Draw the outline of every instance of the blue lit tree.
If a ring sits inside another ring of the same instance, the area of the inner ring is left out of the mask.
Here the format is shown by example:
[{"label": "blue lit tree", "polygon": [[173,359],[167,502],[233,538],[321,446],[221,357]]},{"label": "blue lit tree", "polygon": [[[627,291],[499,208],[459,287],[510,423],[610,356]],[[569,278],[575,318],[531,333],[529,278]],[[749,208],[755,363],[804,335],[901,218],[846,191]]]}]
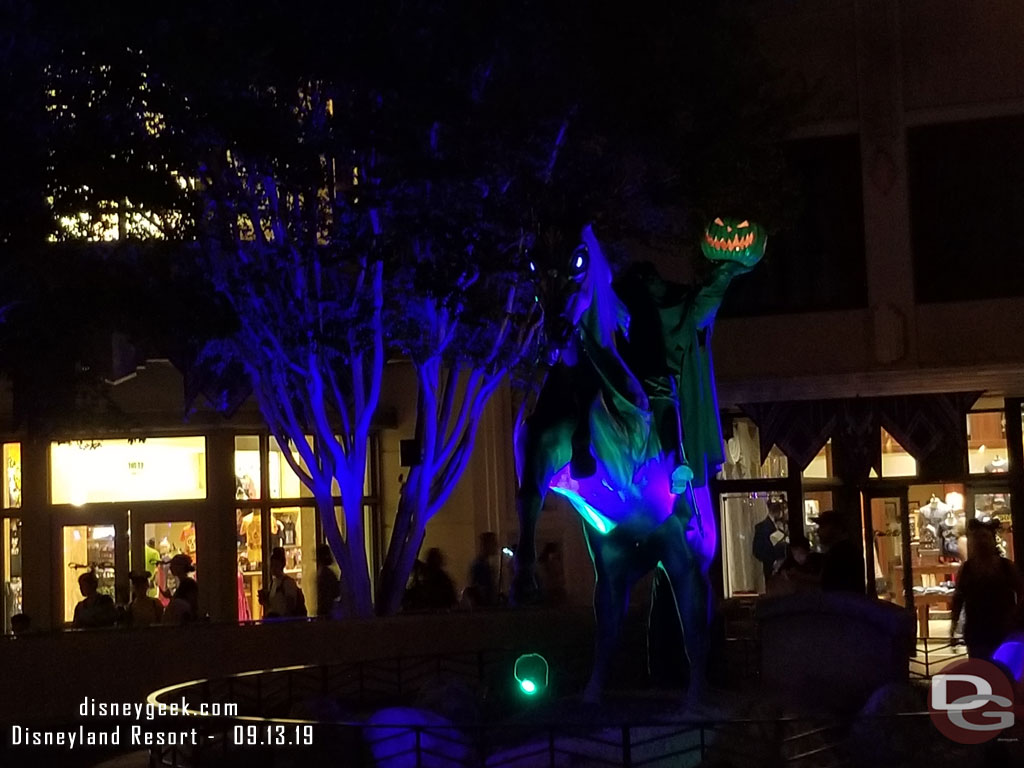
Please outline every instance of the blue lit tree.
[{"label": "blue lit tree", "polygon": [[[315,498],[324,530],[342,570],[346,602],[353,614],[369,615],[374,605],[364,546],[362,498],[367,442],[377,408],[386,359],[403,359],[412,363],[418,388],[416,429],[423,453],[404,485],[375,601],[379,613],[397,611],[428,523],[450,496],[467,465],[483,409],[509,370],[532,352],[537,326],[532,287],[522,282],[526,236],[520,197],[550,157],[534,160],[544,141],[513,137],[505,125],[507,103],[494,108],[488,100],[491,58],[455,39],[472,40],[483,21],[437,12],[426,4],[413,13],[361,17],[358,34],[374,41],[369,49],[354,36],[341,62],[306,61],[320,77],[280,70],[247,72],[248,87],[224,93],[215,111],[190,98],[182,125],[203,141],[196,187],[201,203],[196,251],[237,324],[233,332],[204,346],[203,364],[221,374],[243,372],[278,443],[295,447],[283,455]],[[330,488],[338,482],[344,515],[337,521]],[[474,37],[493,49],[496,39],[490,33]],[[557,124],[546,139],[551,147]]]}]

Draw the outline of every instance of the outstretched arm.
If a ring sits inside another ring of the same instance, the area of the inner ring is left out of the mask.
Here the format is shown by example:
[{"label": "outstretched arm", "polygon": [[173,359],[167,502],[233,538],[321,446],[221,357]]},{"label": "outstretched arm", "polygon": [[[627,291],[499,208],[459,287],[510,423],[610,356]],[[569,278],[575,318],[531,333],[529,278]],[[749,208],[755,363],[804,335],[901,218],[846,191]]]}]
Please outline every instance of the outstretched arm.
[{"label": "outstretched arm", "polygon": [[696,296],[691,317],[696,330],[705,330],[712,325],[730,284],[734,277],[747,273],[752,269],[736,262],[725,261],[718,262],[712,275],[708,281],[702,285]]}]

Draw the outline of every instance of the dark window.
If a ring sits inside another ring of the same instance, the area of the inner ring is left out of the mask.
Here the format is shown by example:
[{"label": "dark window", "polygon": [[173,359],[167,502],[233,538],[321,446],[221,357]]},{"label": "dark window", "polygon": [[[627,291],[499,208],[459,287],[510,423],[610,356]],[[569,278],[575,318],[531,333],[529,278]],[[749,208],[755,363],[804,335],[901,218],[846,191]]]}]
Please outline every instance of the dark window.
[{"label": "dark window", "polygon": [[1024,217],[1024,116],[981,121],[920,127],[908,131],[908,167],[916,299],[920,303],[1024,296],[1024,230],[1019,226]]},{"label": "dark window", "polygon": [[784,146],[784,154],[797,189],[797,208],[787,229],[770,235],[765,260],[751,273],[735,280],[722,307],[722,315],[735,316],[861,308],[867,306],[866,266],[864,252],[863,211],[859,143],[856,135],[795,141]]}]

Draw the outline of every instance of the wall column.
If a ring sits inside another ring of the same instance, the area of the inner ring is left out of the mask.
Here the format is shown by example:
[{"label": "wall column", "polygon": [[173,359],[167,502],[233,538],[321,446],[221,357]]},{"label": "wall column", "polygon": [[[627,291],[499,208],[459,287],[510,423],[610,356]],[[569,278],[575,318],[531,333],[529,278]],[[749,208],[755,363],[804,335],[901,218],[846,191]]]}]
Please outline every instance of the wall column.
[{"label": "wall column", "polygon": [[235,528],[235,512],[234,435],[228,431],[214,431],[207,435],[207,502],[203,519],[197,532],[197,566],[200,589],[201,611],[208,611],[213,621],[237,622],[237,532]]},{"label": "wall column", "polygon": [[46,440],[30,440],[23,441],[21,447],[22,471],[22,555],[23,611],[30,616],[33,630],[44,630],[59,627],[61,623],[59,614],[54,620],[55,606],[59,604],[59,584],[53,583],[58,573],[60,559],[55,557],[51,512],[48,500],[48,461]]},{"label": "wall column", "polygon": [[906,147],[901,78],[902,68],[898,3],[887,0],[858,0],[855,6],[858,92],[861,128],[861,157],[866,259],[873,364],[880,367],[908,367],[916,364],[916,320],[909,215]]}]

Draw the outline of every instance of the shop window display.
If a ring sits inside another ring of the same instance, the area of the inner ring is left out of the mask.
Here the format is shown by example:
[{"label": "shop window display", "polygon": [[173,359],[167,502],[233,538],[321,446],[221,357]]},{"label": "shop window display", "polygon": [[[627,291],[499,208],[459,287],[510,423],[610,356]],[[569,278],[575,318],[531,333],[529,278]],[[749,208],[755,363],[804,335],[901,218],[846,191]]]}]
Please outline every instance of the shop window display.
[{"label": "shop window display", "polygon": [[206,497],[206,448],[204,436],[151,438],[130,440],[80,440],[64,443],[52,442],[50,451],[51,473],[51,499],[54,504],[84,505],[89,503],[167,500],[202,499]]},{"label": "shop window display", "polygon": [[78,579],[84,572],[91,571],[95,573],[99,581],[99,592],[115,598],[116,565],[115,560],[115,528],[111,525],[79,525],[64,527],[62,536],[63,550],[63,568],[64,620],[69,623],[73,620],[75,606],[82,598],[78,585]]},{"label": "shop window display", "polygon": [[235,452],[234,456],[236,487],[235,498],[241,501],[260,499],[261,479],[261,469],[259,445],[259,437],[254,435],[235,436]]},{"label": "shop window display", "polygon": [[312,609],[315,599],[316,569],[315,555],[316,545],[316,510],[311,508],[283,507],[270,511],[269,539],[264,540],[264,524],[262,511],[257,509],[237,509],[238,535],[238,577],[239,621],[260,619],[263,613],[259,600],[259,592],[264,584],[263,565],[275,547],[281,547],[285,552],[285,573],[295,579],[303,591],[308,606]]},{"label": "shop window display", "polygon": [[812,551],[819,550],[819,545],[817,517],[824,511],[833,510],[833,495],[831,491],[804,490],[803,526],[804,534],[808,539],[811,545]]},{"label": "shop window display", "polygon": [[169,594],[173,594],[178,585],[177,580],[170,572],[169,565],[172,558],[178,554],[188,555],[197,570],[190,575],[198,580],[198,568],[195,524],[190,521],[175,521],[171,522],[146,523],[144,527],[145,542],[144,547],[144,570],[150,573],[150,587],[146,592],[152,597],[159,599],[165,606],[169,601]]},{"label": "shop window display", "polygon": [[17,518],[5,518],[2,523],[3,534],[2,538],[3,582],[4,593],[3,597],[4,613],[3,632],[11,632],[10,618],[23,611],[22,576],[22,549],[21,520]]},{"label": "shop window display", "polygon": [[[902,605],[906,603],[904,578],[909,578],[914,608],[918,619],[918,635],[923,638],[934,636],[948,636],[950,608],[955,581],[962,563],[966,557],[966,521],[963,486],[959,484],[921,484],[908,487],[908,529],[902,530],[899,523],[886,514],[883,524],[889,533],[889,541],[885,543],[879,535],[877,511],[873,506],[873,521],[876,527],[876,576],[884,579],[885,590],[878,589],[878,595]],[[910,553],[909,574],[904,573],[902,535],[908,536]],[[898,500],[881,500],[894,503]]]},{"label": "shop window display", "polygon": [[786,494],[774,492],[751,492],[747,493],[727,493],[720,496],[722,531],[722,548],[725,594],[726,598],[748,595],[765,594],[768,581],[785,558],[789,537],[790,514]]},{"label": "shop window display", "polygon": [[728,480],[774,478],[783,478],[788,476],[788,462],[786,457],[777,446],[773,446],[763,461],[760,452],[758,427],[749,419],[743,418],[732,418],[731,423],[732,427],[731,436],[723,440],[723,453],[725,461],[717,478]]},{"label": "shop window display", "polygon": [[968,457],[969,470],[970,474],[1002,474],[1009,470],[1009,455],[1004,413],[999,410],[967,413]]},{"label": "shop window display", "polygon": [[4,482],[3,495],[3,507],[9,509],[21,507],[21,490],[22,484],[20,443],[4,443],[3,448]]},{"label": "shop window display", "polygon": [[1011,513],[1011,495],[1007,493],[980,493],[974,495],[974,516],[981,521],[999,520],[1000,525],[997,531],[997,545],[1001,555],[1009,559],[1014,559],[1014,534]]}]

